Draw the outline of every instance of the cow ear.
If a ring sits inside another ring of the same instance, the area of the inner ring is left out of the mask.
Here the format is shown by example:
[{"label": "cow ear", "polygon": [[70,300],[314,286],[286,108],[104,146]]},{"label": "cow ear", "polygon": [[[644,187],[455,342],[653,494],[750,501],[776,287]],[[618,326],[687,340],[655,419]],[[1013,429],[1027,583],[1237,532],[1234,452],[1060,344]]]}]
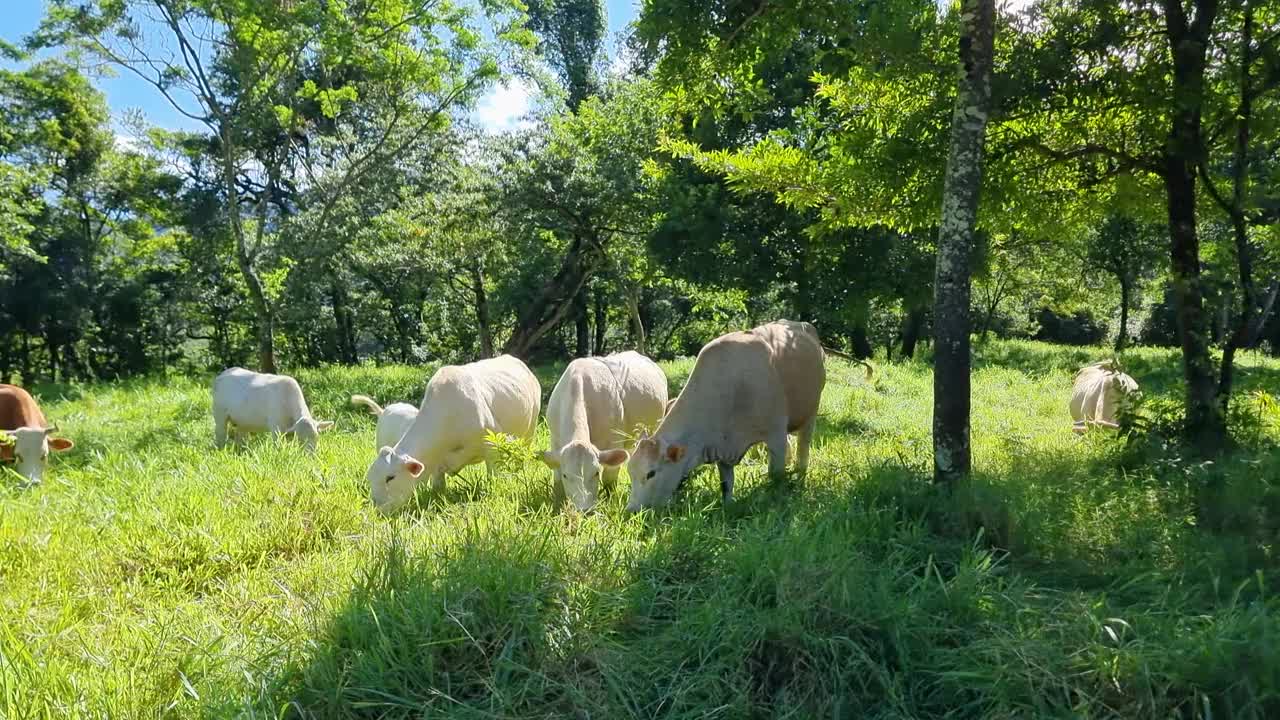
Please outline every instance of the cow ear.
[{"label": "cow ear", "polygon": [[50,449],[60,452],[71,449],[74,445],[73,441],[68,438],[52,438],[48,441]]},{"label": "cow ear", "polygon": [[412,478],[418,478],[425,469],[424,464],[414,458],[407,456],[405,456],[403,460],[403,466]]},{"label": "cow ear", "polygon": [[318,421],[316,425],[318,431],[324,431],[329,429],[333,427],[335,423],[334,421]]},{"label": "cow ear", "polygon": [[539,456],[543,463],[553,469],[559,468],[560,464],[559,458],[556,453],[549,450],[542,452]]},{"label": "cow ear", "polygon": [[622,449],[615,449],[600,453],[598,456],[599,462],[603,465],[609,467],[618,467],[625,463],[629,457],[627,451]]},{"label": "cow ear", "polygon": [[667,461],[674,463],[674,462],[678,462],[684,457],[686,449],[685,446],[672,444],[667,447],[664,454]]}]

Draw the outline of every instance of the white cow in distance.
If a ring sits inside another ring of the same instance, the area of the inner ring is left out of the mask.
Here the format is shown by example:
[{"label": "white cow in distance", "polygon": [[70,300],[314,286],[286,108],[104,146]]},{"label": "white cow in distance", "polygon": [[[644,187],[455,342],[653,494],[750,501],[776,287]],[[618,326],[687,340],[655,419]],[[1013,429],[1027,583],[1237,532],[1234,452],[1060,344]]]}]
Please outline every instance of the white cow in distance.
[{"label": "white cow in distance", "polygon": [[372,414],[378,417],[376,428],[375,450],[388,446],[394,446],[404,434],[418,414],[418,408],[410,404],[401,402],[390,404],[384,408],[371,398],[366,395],[351,395],[350,402],[354,405],[362,405],[368,408]]},{"label": "white cow in distance", "polygon": [[1111,359],[1086,366],[1076,373],[1069,409],[1073,422],[1072,429],[1075,434],[1084,434],[1091,425],[1109,428],[1119,428],[1117,420],[1129,410],[1137,396],[1139,386],[1133,378],[1119,370],[1118,364]]},{"label": "white cow in distance", "polygon": [[224,371],[213,381],[213,401],[212,405],[215,427],[215,443],[218,448],[224,446],[228,436],[227,425],[232,425],[236,442],[243,442],[245,434],[268,432],[294,437],[309,451],[314,451],[319,433],[333,426],[334,422],[317,420],[312,417],[300,387],[295,379],[289,376],[259,373],[235,367]]},{"label": "white cow in distance", "polygon": [[601,483],[611,492],[615,486],[619,470],[628,458],[627,446],[640,429],[651,432],[662,419],[667,403],[667,379],[661,368],[649,358],[632,350],[603,357],[580,358],[570,363],[553,389],[547,408],[547,422],[550,432],[550,449],[542,454],[542,460],[554,471],[553,482],[557,503],[567,496],[579,510],[586,511],[595,506]]},{"label": "white cow in distance", "polygon": [[383,446],[366,474],[373,502],[384,513],[393,513],[413,497],[420,476],[425,473],[430,477],[433,489],[444,489],[446,475],[455,473],[465,466],[484,461],[491,477],[493,472],[493,458],[485,441],[485,434],[490,431],[526,438],[534,433],[540,408],[540,388],[536,378],[523,362],[509,355],[458,366],[442,366],[429,381],[417,416],[395,446]]},{"label": "white cow in distance", "polygon": [[702,347],[686,385],[651,438],[639,441],[628,465],[632,486],[627,510],[635,511],[668,503],[682,481],[700,464],[717,463],[724,502],[732,499],[734,467],[750,447],[763,441],[768,447],[770,475],[780,476],[785,468],[789,432],[797,434],[796,471],[806,470],[821,394],[825,384],[824,353],[815,328],[810,323],[781,320],[746,331],[723,335]]}]

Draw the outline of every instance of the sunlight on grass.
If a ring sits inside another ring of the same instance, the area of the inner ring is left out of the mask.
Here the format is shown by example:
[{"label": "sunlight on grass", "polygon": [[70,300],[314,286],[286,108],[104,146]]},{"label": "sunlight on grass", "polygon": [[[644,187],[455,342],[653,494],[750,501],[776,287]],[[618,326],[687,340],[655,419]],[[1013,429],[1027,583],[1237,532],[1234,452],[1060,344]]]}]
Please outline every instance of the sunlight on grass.
[{"label": "sunlight on grass", "polygon": [[[925,363],[882,364],[869,383],[859,368],[832,359],[810,474],[778,486],[766,480],[763,455],[749,455],[735,504],[722,508],[711,469],[698,471],[669,512],[624,514],[626,482],[590,516],[551,507],[550,473],[531,456],[489,483],[481,465],[466,469],[438,498],[425,489],[406,511],[388,520],[371,508],[362,476],[373,455],[374,418],[347,403],[351,393],[417,403],[431,368],[326,368],[299,373],[315,416],[338,421],[311,456],[289,443],[261,436],[241,450],[213,450],[207,378],[167,378],[43,392],[47,412],[78,445],[55,461],[44,485],[27,491],[6,479],[0,494],[0,717],[416,716],[426,712],[472,717],[1021,716],[1277,716],[1280,667],[1273,547],[1280,518],[1278,430],[1261,414],[1254,444],[1211,466],[1104,433],[1073,437],[1066,408],[1073,369],[1103,351],[995,341],[979,349],[974,381],[974,481],[950,496],[929,484],[931,376]],[[1124,357],[1150,396],[1177,397],[1179,370],[1172,351],[1138,349]],[[1248,355],[1242,362],[1242,393],[1277,388],[1280,364]],[[664,365],[676,390],[692,368],[687,360]],[[545,399],[559,368],[539,368]],[[544,425],[532,447],[548,442]]]}]

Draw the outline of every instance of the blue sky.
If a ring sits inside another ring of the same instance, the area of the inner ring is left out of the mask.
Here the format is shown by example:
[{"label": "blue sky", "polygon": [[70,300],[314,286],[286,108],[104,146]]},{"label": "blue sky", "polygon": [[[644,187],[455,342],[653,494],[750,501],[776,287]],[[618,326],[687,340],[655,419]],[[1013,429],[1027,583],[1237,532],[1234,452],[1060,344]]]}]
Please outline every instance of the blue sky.
[{"label": "blue sky", "polygon": [[[105,93],[113,113],[119,118],[128,109],[140,109],[151,124],[173,129],[193,128],[193,122],[182,116],[166,103],[152,87],[124,71],[114,77],[97,79],[97,84]],[[528,110],[530,102],[529,88],[519,82],[493,88],[479,103],[475,115],[482,124],[493,129],[509,128]],[[5,9],[0,24],[0,38],[15,43],[37,26],[44,12],[44,0],[0,0]],[[606,0],[610,35],[614,35],[636,17],[638,0]]]}]

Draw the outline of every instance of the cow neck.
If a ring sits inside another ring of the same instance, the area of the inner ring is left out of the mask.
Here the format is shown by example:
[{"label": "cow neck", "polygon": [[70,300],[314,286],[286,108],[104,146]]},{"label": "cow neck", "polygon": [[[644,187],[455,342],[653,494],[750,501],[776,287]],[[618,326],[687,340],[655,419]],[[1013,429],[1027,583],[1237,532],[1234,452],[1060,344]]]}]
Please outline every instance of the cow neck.
[{"label": "cow neck", "polygon": [[588,414],[586,410],[585,393],[585,384],[580,374],[571,375],[568,389],[570,404],[571,431],[566,443],[578,442],[590,444],[591,437]]},{"label": "cow neck", "polygon": [[[659,446],[675,444],[684,446],[686,453],[699,458],[704,457],[708,450],[704,440],[697,435],[692,424],[692,420],[686,421],[684,417],[685,413],[682,409],[679,398],[670,413],[664,419],[654,434],[654,439],[659,442]],[[707,461],[703,458],[699,463]]]},{"label": "cow neck", "polygon": [[424,402],[419,412],[393,449],[398,454],[406,454],[419,460],[428,448],[431,438],[436,434],[439,423],[436,418],[437,412],[434,412],[434,403]]}]

